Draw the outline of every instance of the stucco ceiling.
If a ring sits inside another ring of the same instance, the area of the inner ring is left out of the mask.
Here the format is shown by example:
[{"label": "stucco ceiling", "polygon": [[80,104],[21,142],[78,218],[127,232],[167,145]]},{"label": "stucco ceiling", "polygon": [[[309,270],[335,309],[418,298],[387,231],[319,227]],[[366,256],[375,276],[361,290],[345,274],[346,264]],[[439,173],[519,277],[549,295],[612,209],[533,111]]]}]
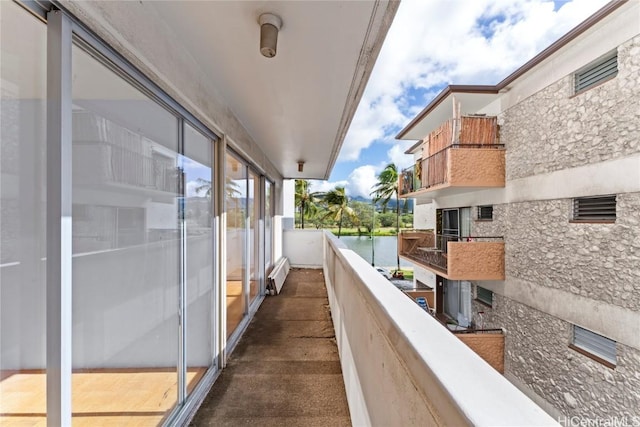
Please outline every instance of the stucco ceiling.
[{"label": "stucco ceiling", "polygon": [[[328,178],[361,94],[362,84],[368,76],[393,14],[397,5],[391,6],[385,1],[249,1],[183,2],[148,2],[175,32],[221,93],[226,103],[267,157],[285,178]],[[270,59],[263,57],[259,50],[260,29],[257,18],[266,11],[279,15],[284,23],[279,34],[277,57]],[[297,163],[301,160],[305,162],[303,174],[299,173]]]}]

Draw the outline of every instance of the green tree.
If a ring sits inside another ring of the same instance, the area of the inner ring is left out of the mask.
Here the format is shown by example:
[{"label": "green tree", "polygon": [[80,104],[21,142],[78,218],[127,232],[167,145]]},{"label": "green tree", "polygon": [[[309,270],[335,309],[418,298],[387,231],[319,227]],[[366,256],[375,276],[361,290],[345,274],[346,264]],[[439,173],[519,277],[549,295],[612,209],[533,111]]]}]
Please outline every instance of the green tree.
[{"label": "green tree", "polygon": [[355,212],[349,205],[349,200],[344,187],[337,187],[324,194],[323,199],[327,206],[328,211],[322,219],[329,218],[338,223],[338,238],[340,238],[344,218],[347,217],[355,224],[360,222],[359,221]]},{"label": "green tree", "polygon": [[405,228],[406,227],[412,228],[413,226],[413,214],[407,213],[402,215],[401,216],[401,222]]},{"label": "green tree", "polygon": [[305,229],[305,217],[310,215],[313,216],[317,211],[318,193],[313,193],[309,191],[311,185],[308,180],[295,180],[295,205],[298,210],[302,229]]},{"label": "green tree", "polygon": [[391,227],[395,224],[396,220],[396,216],[394,213],[388,212],[386,213],[381,213],[377,215],[377,217],[380,223],[381,227]]},{"label": "green tree", "polygon": [[358,219],[357,223],[351,225],[358,228],[358,234],[361,235],[361,227],[365,227],[367,234],[370,234],[373,228],[373,223],[374,219],[373,214],[373,207],[371,203],[367,203],[359,201],[355,201],[351,200],[350,205],[354,211]]},{"label": "green tree", "polygon": [[[378,174],[377,178],[378,180],[371,193],[374,197],[374,201],[382,203],[383,211],[385,213],[386,207],[395,194],[396,208],[396,235],[399,235],[400,210],[398,187],[398,171],[396,166],[394,163],[390,163]],[[397,270],[400,271],[399,258],[399,254],[397,250]]]}]

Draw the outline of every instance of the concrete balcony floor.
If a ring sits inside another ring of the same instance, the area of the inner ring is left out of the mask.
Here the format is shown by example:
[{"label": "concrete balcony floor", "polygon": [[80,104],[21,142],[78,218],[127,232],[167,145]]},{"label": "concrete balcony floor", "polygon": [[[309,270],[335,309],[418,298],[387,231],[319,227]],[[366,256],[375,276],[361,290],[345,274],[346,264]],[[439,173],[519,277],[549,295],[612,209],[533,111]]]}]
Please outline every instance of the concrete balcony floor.
[{"label": "concrete balcony floor", "polygon": [[273,426],[351,426],[341,368],[322,270],[302,269],[291,269],[280,295],[266,298],[246,331],[192,422],[193,426],[225,426],[248,425]]}]

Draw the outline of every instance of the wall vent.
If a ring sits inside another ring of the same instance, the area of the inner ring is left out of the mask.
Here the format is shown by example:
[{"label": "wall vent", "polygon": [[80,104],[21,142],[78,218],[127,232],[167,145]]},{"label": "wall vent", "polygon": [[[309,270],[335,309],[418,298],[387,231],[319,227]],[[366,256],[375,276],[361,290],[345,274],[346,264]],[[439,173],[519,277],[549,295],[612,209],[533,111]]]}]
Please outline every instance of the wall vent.
[{"label": "wall vent", "polygon": [[610,79],[616,76],[618,71],[617,56],[617,51],[610,55],[609,55],[584,69],[582,71],[576,72],[574,80],[575,84],[575,93],[578,93],[594,86],[602,82]]},{"label": "wall vent", "polygon": [[573,199],[573,220],[582,221],[599,221],[614,222],[616,218],[616,195],[606,195],[608,196],[585,197]]}]

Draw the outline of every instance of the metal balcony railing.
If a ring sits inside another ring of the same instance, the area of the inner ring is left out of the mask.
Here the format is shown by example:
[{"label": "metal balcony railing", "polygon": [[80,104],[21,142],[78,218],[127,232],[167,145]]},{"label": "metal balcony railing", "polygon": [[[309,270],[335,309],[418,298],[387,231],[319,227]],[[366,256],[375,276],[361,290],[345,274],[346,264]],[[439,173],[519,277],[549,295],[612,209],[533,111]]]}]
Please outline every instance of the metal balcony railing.
[{"label": "metal balcony railing", "polygon": [[418,263],[429,266],[446,273],[449,267],[448,260],[449,242],[503,242],[503,238],[495,236],[475,236],[461,237],[456,235],[444,234],[437,234],[428,230],[407,230],[400,233],[399,246],[400,255],[413,260]]}]

